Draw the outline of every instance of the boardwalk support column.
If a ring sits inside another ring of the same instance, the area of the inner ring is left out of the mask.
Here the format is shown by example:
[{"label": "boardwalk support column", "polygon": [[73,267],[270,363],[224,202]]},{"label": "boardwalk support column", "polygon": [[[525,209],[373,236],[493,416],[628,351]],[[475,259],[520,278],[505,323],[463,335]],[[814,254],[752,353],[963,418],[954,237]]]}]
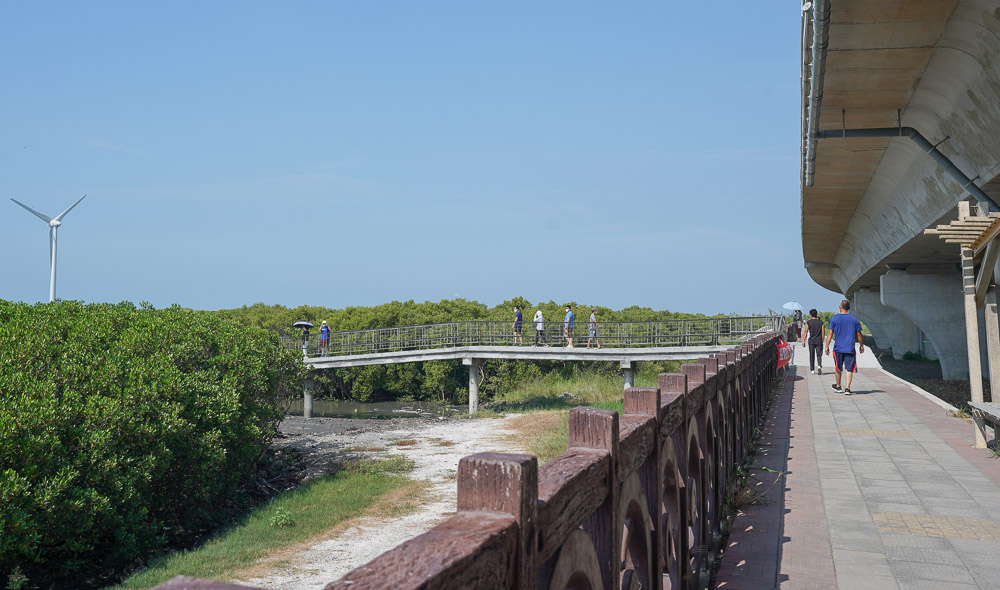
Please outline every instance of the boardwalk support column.
[{"label": "boardwalk support column", "polygon": [[620,361],[620,365],[623,371],[624,379],[624,389],[629,389],[634,387],[634,373],[636,366],[636,362],[627,360]]},{"label": "boardwalk support column", "polygon": [[[964,246],[961,250],[961,257],[966,331],[968,352],[969,378],[972,401],[982,403],[983,399],[982,373],[979,342],[979,335],[976,300],[976,280],[973,256],[973,250]],[[973,416],[975,423],[975,448],[986,448],[985,425],[981,419]]]},{"label": "boardwalk support column", "polygon": [[303,385],[304,402],[303,405],[303,418],[311,418],[313,413],[313,397],[314,381],[311,377],[307,377]]},{"label": "boardwalk support column", "polygon": [[469,396],[469,413],[472,414],[478,412],[479,398],[480,370],[484,362],[484,359],[468,358],[463,358],[463,365],[469,366],[469,380],[468,384]]},{"label": "boardwalk support column", "polygon": [[[1000,322],[998,318],[997,298],[995,285],[991,285],[986,293],[984,309],[986,337],[989,363],[989,369],[991,393],[995,391],[1000,392]],[[996,439],[998,434],[996,427],[992,438]]]}]

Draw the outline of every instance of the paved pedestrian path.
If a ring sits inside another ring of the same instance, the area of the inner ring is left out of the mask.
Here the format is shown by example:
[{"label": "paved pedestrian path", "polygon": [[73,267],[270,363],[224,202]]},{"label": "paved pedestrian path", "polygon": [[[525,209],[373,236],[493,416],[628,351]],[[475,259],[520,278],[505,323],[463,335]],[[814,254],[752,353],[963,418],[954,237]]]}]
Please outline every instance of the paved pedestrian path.
[{"label": "paved pedestrian path", "polygon": [[744,506],[736,519],[714,587],[739,590],[768,589],[846,589],[859,590],[1000,588],[1000,459],[992,459],[987,451],[972,448],[973,426],[949,414],[944,403],[924,396],[917,389],[882,370],[871,354],[863,357],[853,383],[854,396],[833,392],[834,374],[811,375],[805,353],[799,348],[796,363],[782,381],[764,426],[752,481],[760,500]]}]

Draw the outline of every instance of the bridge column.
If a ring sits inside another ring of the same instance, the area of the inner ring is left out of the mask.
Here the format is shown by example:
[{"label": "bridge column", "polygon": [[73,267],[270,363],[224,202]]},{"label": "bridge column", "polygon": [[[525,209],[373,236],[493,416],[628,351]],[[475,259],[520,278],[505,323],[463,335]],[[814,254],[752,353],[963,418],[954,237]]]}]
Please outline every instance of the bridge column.
[{"label": "bridge column", "polygon": [[468,358],[462,358],[463,365],[469,366],[469,413],[472,414],[478,412],[479,398],[480,370],[484,362],[484,359]]},{"label": "bridge column", "polygon": [[619,362],[624,374],[624,389],[628,389],[634,387],[634,373],[636,366],[636,362],[628,360],[623,360]]},{"label": "bridge column", "polygon": [[921,336],[918,326],[895,310],[882,304],[879,291],[863,288],[854,293],[851,312],[864,322],[873,336],[879,348],[891,348],[894,359],[902,359],[906,352],[920,352]]},{"label": "bridge column", "polygon": [[[970,363],[968,356],[970,345],[966,335],[965,303],[963,293],[962,275],[957,273],[939,274],[919,274],[897,269],[891,269],[881,277],[881,303],[895,310],[919,327],[928,337],[939,359],[944,380],[964,380],[969,378]],[[982,338],[985,334],[979,333],[976,339]]]},{"label": "bridge column", "polygon": [[303,418],[311,418],[313,413],[313,391],[315,383],[311,377],[307,377],[304,382],[303,389],[304,396],[303,413]]}]

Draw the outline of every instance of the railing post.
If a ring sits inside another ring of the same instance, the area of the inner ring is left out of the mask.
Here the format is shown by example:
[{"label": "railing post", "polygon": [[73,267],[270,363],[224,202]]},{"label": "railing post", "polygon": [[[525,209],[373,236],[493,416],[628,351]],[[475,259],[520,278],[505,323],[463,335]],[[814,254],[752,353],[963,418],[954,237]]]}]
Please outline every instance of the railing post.
[{"label": "railing post", "polygon": [[458,483],[457,511],[502,513],[512,515],[518,524],[517,541],[517,553],[514,558],[515,582],[514,589],[527,590],[536,586],[536,528],[538,497],[538,470],[537,459],[530,455],[487,453],[480,453],[462,458],[459,463],[457,475]]},{"label": "railing post", "polygon": [[647,502],[647,509],[652,521],[650,556],[651,564],[652,588],[660,587],[663,574],[663,552],[664,534],[669,534],[669,531],[664,531],[662,524],[663,496],[662,492],[664,475],[661,471],[661,452],[662,448],[660,423],[661,394],[659,388],[633,388],[625,390],[623,402],[624,417],[653,418],[653,449],[644,467],[639,470],[640,479]]},{"label": "railing post", "polygon": [[605,450],[610,454],[609,469],[607,476],[607,496],[600,508],[583,522],[582,527],[589,535],[597,554],[605,588],[614,588],[618,586],[618,577],[620,572],[619,555],[621,543],[622,525],[618,517],[619,485],[617,481],[619,446],[619,417],[616,411],[579,407],[571,410],[569,417],[569,449],[580,448]]}]

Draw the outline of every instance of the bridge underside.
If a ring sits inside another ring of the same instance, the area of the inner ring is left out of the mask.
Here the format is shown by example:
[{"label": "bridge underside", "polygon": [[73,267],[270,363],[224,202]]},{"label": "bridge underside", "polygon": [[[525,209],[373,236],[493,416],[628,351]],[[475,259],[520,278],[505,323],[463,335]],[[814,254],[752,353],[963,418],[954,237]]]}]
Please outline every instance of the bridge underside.
[{"label": "bridge underside", "polygon": [[810,186],[807,160],[812,71],[819,58],[825,67],[819,101],[818,129],[828,131],[905,127],[916,129],[994,202],[1000,199],[1000,8],[993,0],[838,0],[813,4],[830,6],[827,50],[812,51],[814,25],[811,14],[803,14],[803,126],[802,243],[806,269],[817,284],[868,306],[863,319],[897,354],[921,351],[941,359],[946,379],[969,376],[962,306],[959,247],[923,233],[925,229],[957,219],[956,204],[972,198],[968,189],[909,137],[826,138],[815,141],[815,172]]}]

